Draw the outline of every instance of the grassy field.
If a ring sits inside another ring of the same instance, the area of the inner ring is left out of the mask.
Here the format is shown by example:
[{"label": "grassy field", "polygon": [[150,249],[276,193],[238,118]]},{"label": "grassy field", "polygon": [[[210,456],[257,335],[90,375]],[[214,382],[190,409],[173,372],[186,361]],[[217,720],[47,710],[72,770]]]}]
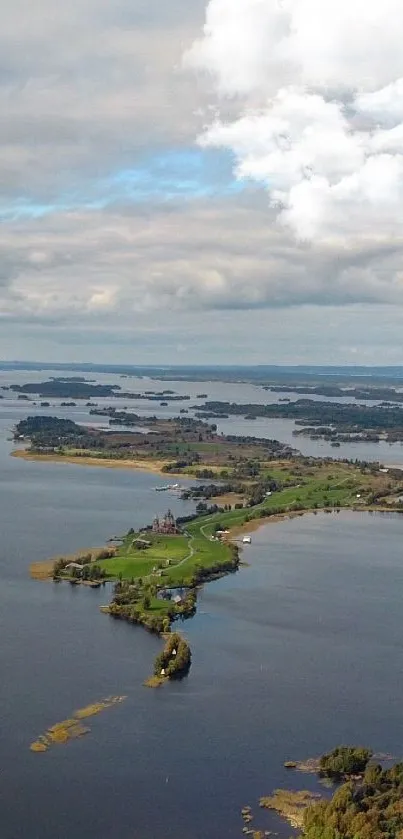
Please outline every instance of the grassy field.
[{"label": "grassy field", "polygon": [[[173,565],[183,560],[189,552],[188,541],[185,536],[164,536],[157,534],[132,534],[124,538],[123,544],[119,549],[116,557],[102,561],[98,563],[107,573],[109,577],[117,578],[121,574],[123,579],[140,578],[151,575],[154,567],[160,568],[169,561]],[[145,536],[147,540],[151,542],[151,546],[145,550],[135,548],[135,540]]]},{"label": "grassy field", "polygon": [[[227,561],[230,555],[229,545],[209,539],[215,521],[210,522],[210,517],[206,517],[190,524],[184,535],[163,536],[158,534],[135,534],[125,538],[115,557],[99,561],[97,564],[106,571],[109,578],[116,579],[136,580],[140,578],[152,578],[155,583],[164,586],[186,585],[198,567],[209,568],[212,564]],[[148,549],[139,549],[135,547],[135,538],[144,537],[152,543]],[[208,526],[205,536],[202,530],[204,523]],[[158,599],[155,605],[161,605]]]},{"label": "grassy field", "polygon": [[[230,547],[226,541],[219,541],[212,538],[218,525],[223,529],[232,530],[260,519],[264,520],[271,515],[291,513],[299,510],[346,507],[360,504],[357,489],[365,490],[361,473],[339,465],[330,471],[328,467],[301,478],[301,484],[294,483],[299,477],[288,468],[286,473],[294,485],[276,492],[255,507],[216,513],[199,518],[188,524],[182,536],[164,536],[152,533],[131,535],[126,537],[116,557],[101,561],[100,566],[105,569],[110,578],[134,579],[145,578],[152,579],[157,586],[186,585],[198,568],[209,568],[214,565],[227,562],[230,555]],[[151,543],[150,547],[140,551],[135,545],[136,537],[145,536]],[[284,478],[284,467],[278,467],[277,474]],[[276,471],[271,468],[270,475]]]},{"label": "grassy field", "polygon": [[[168,536],[148,532],[126,534],[114,557],[96,561],[109,579],[138,582],[139,578],[154,591],[166,587],[194,585],[194,579],[204,571],[210,570],[215,574],[221,565],[226,566],[233,555],[231,543],[225,539],[221,541],[213,537],[217,529],[226,530],[236,534],[247,528],[253,529],[261,522],[306,511],[320,509],[359,508],[366,509],[373,506],[373,498],[393,499],[393,493],[402,492],[401,476],[393,477],[376,469],[364,469],[354,465],[340,462],[307,462],[299,459],[260,463],[260,478],[269,478],[276,481],[281,488],[266,497],[263,502],[254,506],[227,510],[200,517],[188,523],[181,534]],[[155,599],[150,602],[149,611],[163,612],[166,607],[162,601]],[[144,538],[151,543],[145,550],[135,544],[138,538]]]},{"label": "grassy field", "polygon": [[[65,576],[70,582],[90,585],[91,578],[99,586],[105,578],[116,582],[111,603],[102,609],[111,615],[144,626],[149,630],[161,634],[169,632],[173,621],[190,617],[196,612],[197,588],[202,583],[238,569],[239,555],[234,540],[240,540],[244,531],[252,531],[261,524],[317,510],[362,509],[388,509],[388,503],[403,495],[402,472],[386,473],[376,466],[356,465],[350,463],[288,459],[259,463],[259,480],[264,481],[260,499],[266,491],[265,487],[274,485],[272,493],[268,492],[261,503],[234,509],[236,492],[227,494],[227,504],[231,507],[197,517],[184,525],[180,534],[164,535],[149,531],[129,532],[122,540],[120,546],[109,550],[108,558],[102,559],[94,557],[92,563],[87,561],[79,575],[79,580]],[[167,590],[184,587],[185,591],[180,602],[170,599]],[[58,575],[57,563],[66,558],[59,558],[49,571],[46,564],[47,576]],[[216,536],[217,530],[230,531],[222,539]],[[36,568],[38,578],[43,578],[44,568]],[[149,544],[144,548],[138,540],[146,540]],[[63,567],[58,578],[63,579]],[[93,576],[85,578],[84,571]]]}]

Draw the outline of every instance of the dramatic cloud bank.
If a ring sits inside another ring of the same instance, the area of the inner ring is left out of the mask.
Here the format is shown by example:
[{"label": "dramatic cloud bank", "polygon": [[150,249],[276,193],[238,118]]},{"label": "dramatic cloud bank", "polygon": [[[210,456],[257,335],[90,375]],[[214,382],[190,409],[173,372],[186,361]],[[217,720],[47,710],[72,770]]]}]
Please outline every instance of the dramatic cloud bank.
[{"label": "dramatic cloud bank", "polygon": [[366,240],[382,242],[401,239],[401,209],[403,205],[403,51],[401,45],[403,26],[403,7],[399,0],[340,0],[336,3],[326,3],[321,0],[209,0],[203,35],[185,55],[185,65],[211,75],[218,98],[219,111],[198,139],[202,147],[229,149],[235,157],[237,178],[253,180],[267,189],[271,206],[276,210],[278,220],[292,230],[298,239],[345,245]]},{"label": "dramatic cloud bank", "polygon": [[52,0],[15,0],[4,5],[0,35],[0,356],[118,360],[266,361],[325,360],[378,359],[377,345],[384,360],[401,362],[401,317],[403,302],[403,237],[401,233],[403,120],[403,9],[396,2],[293,0],[75,0],[63,5]]}]

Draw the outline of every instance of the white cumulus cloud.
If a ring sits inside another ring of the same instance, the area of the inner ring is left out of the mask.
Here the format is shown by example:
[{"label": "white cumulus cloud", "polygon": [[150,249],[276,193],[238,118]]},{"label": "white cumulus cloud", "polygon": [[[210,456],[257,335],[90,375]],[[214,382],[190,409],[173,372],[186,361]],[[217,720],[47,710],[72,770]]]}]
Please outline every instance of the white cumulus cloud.
[{"label": "white cumulus cloud", "polygon": [[271,206],[276,209],[278,220],[292,229],[298,239],[347,243],[371,239],[388,240],[402,237],[400,215],[403,205],[403,51],[400,44],[403,27],[403,5],[397,0],[339,0],[330,4],[319,0],[209,0],[203,34],[184,56],[185,66],[205,72],[212,81],[218,98],[218,110],[199,138],[201,146],[228,149],[234,154],[236,177],[259,183],[267,190]]}]

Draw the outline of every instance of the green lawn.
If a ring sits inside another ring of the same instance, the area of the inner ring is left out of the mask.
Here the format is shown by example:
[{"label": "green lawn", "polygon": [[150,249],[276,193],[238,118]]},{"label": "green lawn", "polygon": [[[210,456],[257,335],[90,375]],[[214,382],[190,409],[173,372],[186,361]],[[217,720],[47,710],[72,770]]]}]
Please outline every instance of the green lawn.
[{"label": "green lawn", "polygon": [[[229,547],[217,541],[211,541],[209,537],[212,527],[211,523],[205,537],[199,528],[212,517],[208,517],[191,523],[187,531],[189,535],[171,536],[158,536],[152,537],[146,534],[146,538],[152,540],[152,546],[145,550],[137,550],[132,547],[133,535],[125,540],[116,557],[99,561],[100,567],[106,570],[109,577],[115,579],[122,575],[122,579],[143,578],[152,575],[154,566],[163,570],[163,577],[156,576],[153,578],[158,585],[185,585],[193,574],[197,566],[209,567],[213,564],[227,561],[230,555]],[[168,559],[170,560],[169,566],[165,566]],[[182,562],[188,555],[187,561]]]},{"label": "green lawn", "polygon": [[[151,577],[154,566],[162,570],[162,576],[157,575],[152,578],[156,585],[187,585],[198,565],[207,568],[213,565],[226,562],[231,554],[228,544],[210,540],[218,522],[223,528],[228,529],[239,526],[248,521],[263,516],[266,511],[290,511],[299,506],[303,509],[312,509],[335,505],[342,506],[352,506],[355,502],[360,475],[348,473],[342,467],[333,469],[331,474],[325,471],[319,476],[301,478],[301,485],[290,487],[274,493],[260,504],[252,508],[217,513],[197,519],[187,525],[186,534],[175,536],[166,536],[148,533],[127,535],[115,558],[100,561],[99,565],[105,569],[110,577],[115,579],[120,575],[125,579]],[[133,543],[137,536],[151,541],[151,546],[145,550],[136,549]],[[293,475],[293,479],[298,480],[298,476]]]},{"label": "green lawn", "polygon": [[[155,566],[159,567],[169,559],[172,565],[176,564],[186,557],[189,552],[187,537],[181,536],[165,536],[157,534],[133,534],[126,536],[123,543],[116,557],[100,561],[98,564],[105,570],[110,577],[116,578],[121,574],[124,579],[143,577],[151,574]],[[151,546],[145,550],[137,549],[133,543],[136,538],[144,538],[151,542]]]}]

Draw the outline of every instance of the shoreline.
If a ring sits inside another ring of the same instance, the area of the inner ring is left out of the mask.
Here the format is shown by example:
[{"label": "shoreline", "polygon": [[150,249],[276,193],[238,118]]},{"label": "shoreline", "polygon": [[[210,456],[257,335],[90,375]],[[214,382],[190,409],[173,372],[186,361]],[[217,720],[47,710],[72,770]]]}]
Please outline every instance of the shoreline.
[{"label": "shoreline", "polygon": [[[60,559],[60,555],[57,555],[48,559],[30,563],[29,567],[29,571],[31,579],[44,581],[45,580],[53,580],[53,572],[55,563]],[[84,548],[72,553],[64,555],[64,558],[70,562],[76,561],[82,554],[91,553],[93,557],[100,551],[106,549],[109,545],[103,545],[103,546]]]},{"label": "shoreline", "polygon": [[[291,519],[304,516],[308,513],[313,513],[313,509],[308,509],[301,511],[291,511],[288,513],[281,513],[271,516],[262,517],[246,522],[231,529],[228,535],[228,539],[223,541],[232,542],[239,536],[241,536],[246,533],[251,533],[256,531],[265,525],[276,524]],[[315,510],[315,512],[322,512],[325,510]]]},{"label": "shoreline", "polygon": [[162,467],[169,464],[169,461],[147,460],[119,460],[87,456],[79,457],[72,455],[38,454],[32,453],[24,449],[15,449],[10,454],[11,457],[28,461],[59,463],[67,463],[71,465],[77,465],[99,467],[121,469],[131,469],[151,473],[168,479],[170,477],[190,478],[193,476],[182,473],[164,472]]},{"label": "shoreline", "polygon": [[302,510],[286,512],[264,517],[256,518],[230,529],[226,542],[231,542],[238,537],[246,533],[255,532],[263,526],[282,522],[310,514],[315,515],[319,513],[332,514],[336,514],[345,512],[364,513],[386,513],[394,515],[402,515],[403,513],[396,509],[390,507],[368,506],[348,506],[337,508],[321,507],[323,508],[309,508]]},{"label": "shoreline", "polygon": [[[308,513],[314,515],[318,512],[322,515],[340,513],[340,509],[319,508],[321,509],[309,509],[279,513],[269,517],[265,516],[248,521],[231,529],[227,539],[221,540],[226,544],[232,558],[217,573],[217,566],[212,566],[209,573],[195,580],[195,584],[190,583],[192,594],[186,597],[183,603],[187,611],[176,609],[169,617],[157,616],[150,612],[151,600],[149,596],[145,611],[128,612],[122,612],[122,605],[115,606],[115,598],[106,606],[101,606],[100,611],[116,619],[118,618],[142,625],[145,629],[155,633],[162,638],[166,632],[171,637],[171,625],[181,614],[183,618],[189,618],[195,616],[197,609],[197,589],[208,583],[225,576],[234,571],[238,571],[242,565],[250,565],[241,561],[244,544],[237,545],[237,536],[243,533],[256,531],[264,525],[274,525],[281,522],[304,516]],[[29,568],[31,579],[42,582],[68,582],[72,585],[82,585],[89,588],[98,588],[106,582],[105,577],[98,574],[95,578],[79,579],[74,575],[62,578],[55,575],[55,568],[59,558],[55,557],[41,562],[32,563]],[[154,676],[145,682],[143,686],[155,688],[162,685],[161,677],[165,677],[165,672],[163,667],[161,672],[154,672]],[[367,513],[374,512],[373,508],[364,508],[351,507],[343,509],[353,512]],[[91,549],[92,559],[95,562],[94,549]],[[107,582],[116,581],[116,575]],[[382,509],[375,512],[392,512]],[[204,538],[209,539],[201,528]],[[123,584],[116,583],[114,591],[118,586]],[[122,576],[118,574],[118,579],[122,580]],[[168,627],[164,627],[167,621]],[[69,559],[74,558],[70,555]]]},{"label": "shoreline", "polygon": [[[245,546],[237,543],[237,538],[247,533],[257,532],[261,527],[278,524],[287,521],[303,517],[309,514],[314,515],[320,513],[329,515],[341,512],[399,514],[398,511],[386,507],[378,508],[363,506],[361,507],[347,507],[335,509],[327,508],[308,509],[297,511],[291,511],[254,519],[232,528],[229,532],[226,539],[222,539],[223,543],[236,545],[242,554]],[[29,564],[29,571],[32,579],[44,581],[53,579],[53,569],[58,556]],[[89,552],[93,553],[108,548],[108,544],[81,550],[65,556],[69,561],[73,561],[84,552]],[[203,584],[213,581],[217,578],[213,576],[211,580],[206,580]],[[241,562],[240,565],[246,565],[250,564]],[[223,576],[230,572],[223,572]],[[102,607],[107,610],[109,607]]]}]

